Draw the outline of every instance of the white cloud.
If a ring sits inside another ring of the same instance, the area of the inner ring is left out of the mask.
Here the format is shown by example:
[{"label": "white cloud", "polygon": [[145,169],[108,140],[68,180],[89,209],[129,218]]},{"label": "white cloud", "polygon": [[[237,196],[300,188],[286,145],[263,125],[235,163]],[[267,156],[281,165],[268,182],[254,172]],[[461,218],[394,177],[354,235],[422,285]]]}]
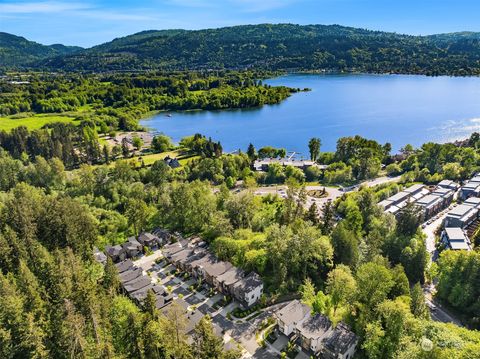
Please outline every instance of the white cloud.
[{"label": "white cloud", "polygon": [[97,19],[108,21],[138,21],[153,20],[151,16],[145,15],[137,12],[125,13],[98,8],[88,3],[51,1],[43,1],[41,2],[9,3],[0,4],[0,11],[1,17],[16,15],[19,16],[23,15],[46,14],[55,14],[72,15],[86,18]]},{"label": "white cloud", "polygon": [[70,11],[83,10],[90,8],[88,5],[79,3],[71,2],[43,1],[45,2],[36,2],[14,3],[8,3],[0,4],[0,13],[5,14],[28,14],[41,13],[45,14],[52,13],[58,13]]}]

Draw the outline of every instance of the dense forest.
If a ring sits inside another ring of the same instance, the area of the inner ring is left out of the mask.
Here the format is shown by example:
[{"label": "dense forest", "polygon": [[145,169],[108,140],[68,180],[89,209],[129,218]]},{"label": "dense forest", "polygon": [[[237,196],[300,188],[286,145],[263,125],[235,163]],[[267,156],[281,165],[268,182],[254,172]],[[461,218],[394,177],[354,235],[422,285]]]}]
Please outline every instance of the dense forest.
[{"label": "dense forest", "polygon": [[33,66],[36,62],[48,58],[67,54],[82,50],[82,48],[74,46],[65,46],[60,44],[56,44],[48,46],[36,43],[28,40],[24,38],[3,32],[0,32],[0,68],[19,68]]},{"label": "dense forest", "polygon": [[[116,39],[112,41],[89,49],[60,54],[52,57],[50,51],[43,58],[22,51],[23,39],[18,46],[8,44],[5,48],[0,41],[0,52],[18,54],[15,61],[0,62],[0,66],[9,67],[72,71],[133,71],[157,69],[167,70],[220,69],[259,69],[297,71],[352,71],[378,73],[404,73],[434,75],[479,75],[480,39],[478,33],[457,33],[428,36],[414,36],[333,25],[260,24],[192,31],[180,30],[147,31]],[[32,53],[37,48],[32,46]],[[33,63],[32,58],[39,58]]]},{"label": "dense forest", "polygon": [[[278,103],[299,90],[285,87],[273,87],[263,84],[261,79],[268,73],[256,72],[227,72],[203,73],[185,72],[169,74],[151,73],[147,75],[129,74],[89,75],[22,74],[23,83],[18,83],[10,79],[20,75],[14,75],[6,79],[0,80],[0,116],[6,116],[11,123],[19,123],[10,130],[2,130],[2,123],[6,119],[0,117],[0,146],[6,150],[16,158],[23,156],[33,158],[40,155],[47,159],[58,157],[70,168],[81,163],[97,163],[104,158],[105,150],[98,139],[100,134],[114,136],[117,131],[130,131],[139,129],[138,120],[153,111],[207,109],[211,110],[231,108],[249,108]],[[40,115],[52,115],[54,119],[64,119],[68,122],[55,122],[46,124],[40,129],[30,129],[22,125],[23,119],[32,119],[34,123],[43,119]]]},{"label": "dense forest", "polygon": [[[337,169],[342,163],[357,180],[373,177],[380,164],[390,162],[406,170],[403,181],[349,193],[319,209],[305,209],[305,172],[294,168],[274,169],[263,175],[250,170],[253,159],[273,151],[282,157],[284,150],[268,148],[256,150],[252,144],[247,153],[229,154],[206,150],[216,144],[199,135],[183,139],[181,143],[199,156],[175,170],[161,160],[148,167],[134,167],[126,160],[118,160],[112,165],[84,165],[67,172],[62,161],[55,157],[47,160],[40,155],[16,159],[0,149],[0,293],[4,300],[0,306],[0,347],[4,358],[54,357],[59,358],[121,357],[170,358],[237,358],[238,352],[225,352],[213,333],[207,316],[196,329],[194,345],[188,344],[175,306],[165,315],[157,312],[148,301],[140,309],[118,292],[118,280],[110,262],[104,269],[92,259],[92,247],[120,243],[140,229],[165,228],[188,235],[200,235],[217,255],[246,270],[254,270],[263,276],[266,295],[272,300],[286,294],[299,292],[312,311],[326,315],[335,323],[342,320],[350,324],[360,338],[359,356],[370,358],[475,358],[480,351],[479,332],[431,321],[420,284],[436,280],[440,298],[464,313],[469,326],[479,328],[479,293],[480,259],[477,250],[469,253],[443,252],[434,271],[428,267],[428,256],[416,211],[407,209],[397,220],[375,204],[408,183],[410,175],[427,171],[437,178],[449,178],[451,166],[458,166],[460,178],[478,170],[480,162],[475,135],[463,146],[427,144],[416,150],[406,146],[401,160],[389,155],[389,147],[360,137],[340,138],[335,153],[321,153],[319,146],[311,146],[312,155],[320,160],[329,158]],[[256,183],[267,181],[288,183],[286,199],[273,195],[261,197],[253,194]],[[243,180],[241,187],[235,187],[236,180]]]}]

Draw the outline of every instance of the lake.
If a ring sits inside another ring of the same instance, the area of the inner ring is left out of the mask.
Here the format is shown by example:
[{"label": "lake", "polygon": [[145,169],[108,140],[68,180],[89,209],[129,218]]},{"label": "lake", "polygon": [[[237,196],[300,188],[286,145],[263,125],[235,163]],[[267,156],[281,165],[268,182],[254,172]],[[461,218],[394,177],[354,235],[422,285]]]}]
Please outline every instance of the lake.
[{"label": "lake", "polygon": [[283,85],[296,88],[311,88],[310,92],[296,93],[280,104],[245,110],[173,112],[171,118],[162,113],[141,121],[142,125],[170,136],[176,141],[185,136],[200,133],[220,141],[226,151],[245,150],[251,141],[257,148],[268,145],[308,154],[307,142],[312,137],[319,137],[322,141],[322,151],[334,151],[338,137],[358,134],[382,143],[390,142],[396,151],[407,143],[418,146],[427,141],[445,142],[468,137],[472,131],[480,131],[480,78],[470,77],[433,77],[402,75],[370,75],[366,74],[332,75],[317,75],[291,74],[264,81],[271,85]]}]

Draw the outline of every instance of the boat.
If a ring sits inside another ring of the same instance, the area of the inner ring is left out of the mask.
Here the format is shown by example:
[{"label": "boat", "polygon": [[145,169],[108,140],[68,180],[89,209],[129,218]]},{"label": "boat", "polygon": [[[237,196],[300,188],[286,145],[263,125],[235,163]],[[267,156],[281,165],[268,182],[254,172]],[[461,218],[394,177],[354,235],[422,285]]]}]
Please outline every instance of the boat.
[{"label": "boat", "polygon": [[166,117],[172,117],[172,115],[170,114],[166,114]]}]

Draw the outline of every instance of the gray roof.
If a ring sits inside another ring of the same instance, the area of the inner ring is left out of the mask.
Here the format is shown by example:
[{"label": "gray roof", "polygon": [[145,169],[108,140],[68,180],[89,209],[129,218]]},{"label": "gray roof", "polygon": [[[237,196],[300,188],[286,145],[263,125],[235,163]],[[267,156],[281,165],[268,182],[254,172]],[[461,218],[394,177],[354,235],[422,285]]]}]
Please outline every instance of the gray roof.
[{"label": "gray roof", "polygon": [[185,248],[188,242],[184,241],[180,241],[178,242],[172,243],[164,246],[162,249],[162,253],[166,256],[168,257],[174,255],[174,254],[179,252]]},{"label": "gray roof", "polygon": [[455,227],[446,227],[445,230],[445,232],[447,236],[450,241],[459,240],[467,240],[467,238],[464,232],[461,228]]},{"label": "gray roof", "polygon": [[125,250],[141,250],[142,248],[142,244],[139,242],[133,237],[129,238],[128,238],[127,242],[123,243],[122,246]]},{"label": "gray roof", "polygon": [[224,273],[231,268],[232,268],[232,264],[230,262],[218,261],[213,262],[209,261],[207,261],[203,266],[202,264],[203,270],[204,268],[205,273],[212,277],[216,277],[215,278]]},{"label": "gray roof", "polygon": [[116,245],[114,246],[107,246],[105,247],[106,253],[110,256],[115,256],[121,254],[124,250],[121,245]]},{"label": "gray roof", "polygon": [[186,248],[176,253],[171,256],[171,260],[174,262],[180,261],[180,262],[186,259],[194,254],[194,252],[193,250],[189,248]]},{"label": "gray roof", "polygon": [[138,240],[142,243],[150,243],[158,241],[158,237],[151,233],[147,232],[144,232],[140,234]]},{"label": "gray roof", "polygon": [[476,207],[480,205],[480,198],[476,197],[471,197],[464,201],[465,206],[466,205],[470,205]]},{"label": "gray roof", "polygon": [[410,193],[414,193],[418,192],[424,188],[425,186],[422,184],[416,184],[404,189],[404,192]]},{"label": "gray roof", "polygon": [[245,272],[239,268],[233,267],[221,275],[217,277],[217,280],[224,285],[230,285],[235,283],[245,277]]},{"label": "gray roof", "polygon": [[165,290],[160,286],[154,283],[152,283],[136,291],[131,293],[131,298],[139,301],[143,301],[146,298],[148,290],[152,290],[154,294],[162,294]]},{"label": "gray roof", "polygon": [[321,314],[316,314],[313,316],[309,316],[297,324],[296,328],[301,334],[303,336],[310,339],[317,338],[324,336],[328,331],[332,325],[331,321],[325,316]]},{"label": "gray roof", "polygon": [[143,270],[140,268],[132,268],[134,269],[130,269],[124,272],[119,275],[120,281],[123,283],[127,283],[143,275]]},{"label": "gray roof", "polygon": [[404,191],[400,192],[399,192],[392,196],[387,199],[393,202],[397,202],[402,201],[410,197],[410,193],[408,193]]},{"label": "gray roof", "polygon": [[448,212],[447,216],[454,217],[460,217],[460,218],[467,214],[469,212],[474,210],[473,206],[462,204],[454,208],[450,211]]},{"label": "gray roof", "polygon": [[132,261],[129,259],[127,260],[125,260],[116,264],[115,265],[119,273],[122,273],[130,269],[134,266]]},{"label": "gray roof", "polygon": [[311,310],[309,306],[300,302],[299,300],[294,300],[287,305],[276,313],[277,318],[287,325],[293,324],[295,325],[301,321],[305,318],[305,316],[309,315]]},{"label": "gray roof", "polygon": [[416,202],[416,204],[426,207],[431,206],[441,201],[443,199],[437,195],[431,194],[430,194],[423,197]]},{"label": "gray roof", "polygon": [[209,253],[204,256],[192,262],[191,263],[192,268],[196,268],[197,267],[207,265],[205,264],[216,262],[216,258],[211,254]]},{"label": "gray roof", "polygon": [[147,276],[141,276],[137,278],[124,285],[124,289],[129,293],[135,292],[136,291],[147,286],[151,283],[151,278]]},{"label": "gray roof", "polygon": [[234,290],[243,293],[243,294],[251,292],[251,291],[260,286],[263,286],[263,282],[261,278],[257,273],[253,272],[250,273],[250,274],[236,282],[234,285]]},{"label": "gray roof", "polygon": [[187,314],[187,325],[185,329],[186,333],[188,333],[192,332],[195,328],[195,327],[200,321],[204,316],[205,315],[198,310],[193,310],[195,311],[189,311]]},{"label": "gray roof", "polygon": [[355,333],[353,333],[347,325],[341,322],[337,326],[333,331],[332,334],[325,338],[323,343],[326,348],[335,353],[344,354],[351,346],[357,344],[358,338]]}]

